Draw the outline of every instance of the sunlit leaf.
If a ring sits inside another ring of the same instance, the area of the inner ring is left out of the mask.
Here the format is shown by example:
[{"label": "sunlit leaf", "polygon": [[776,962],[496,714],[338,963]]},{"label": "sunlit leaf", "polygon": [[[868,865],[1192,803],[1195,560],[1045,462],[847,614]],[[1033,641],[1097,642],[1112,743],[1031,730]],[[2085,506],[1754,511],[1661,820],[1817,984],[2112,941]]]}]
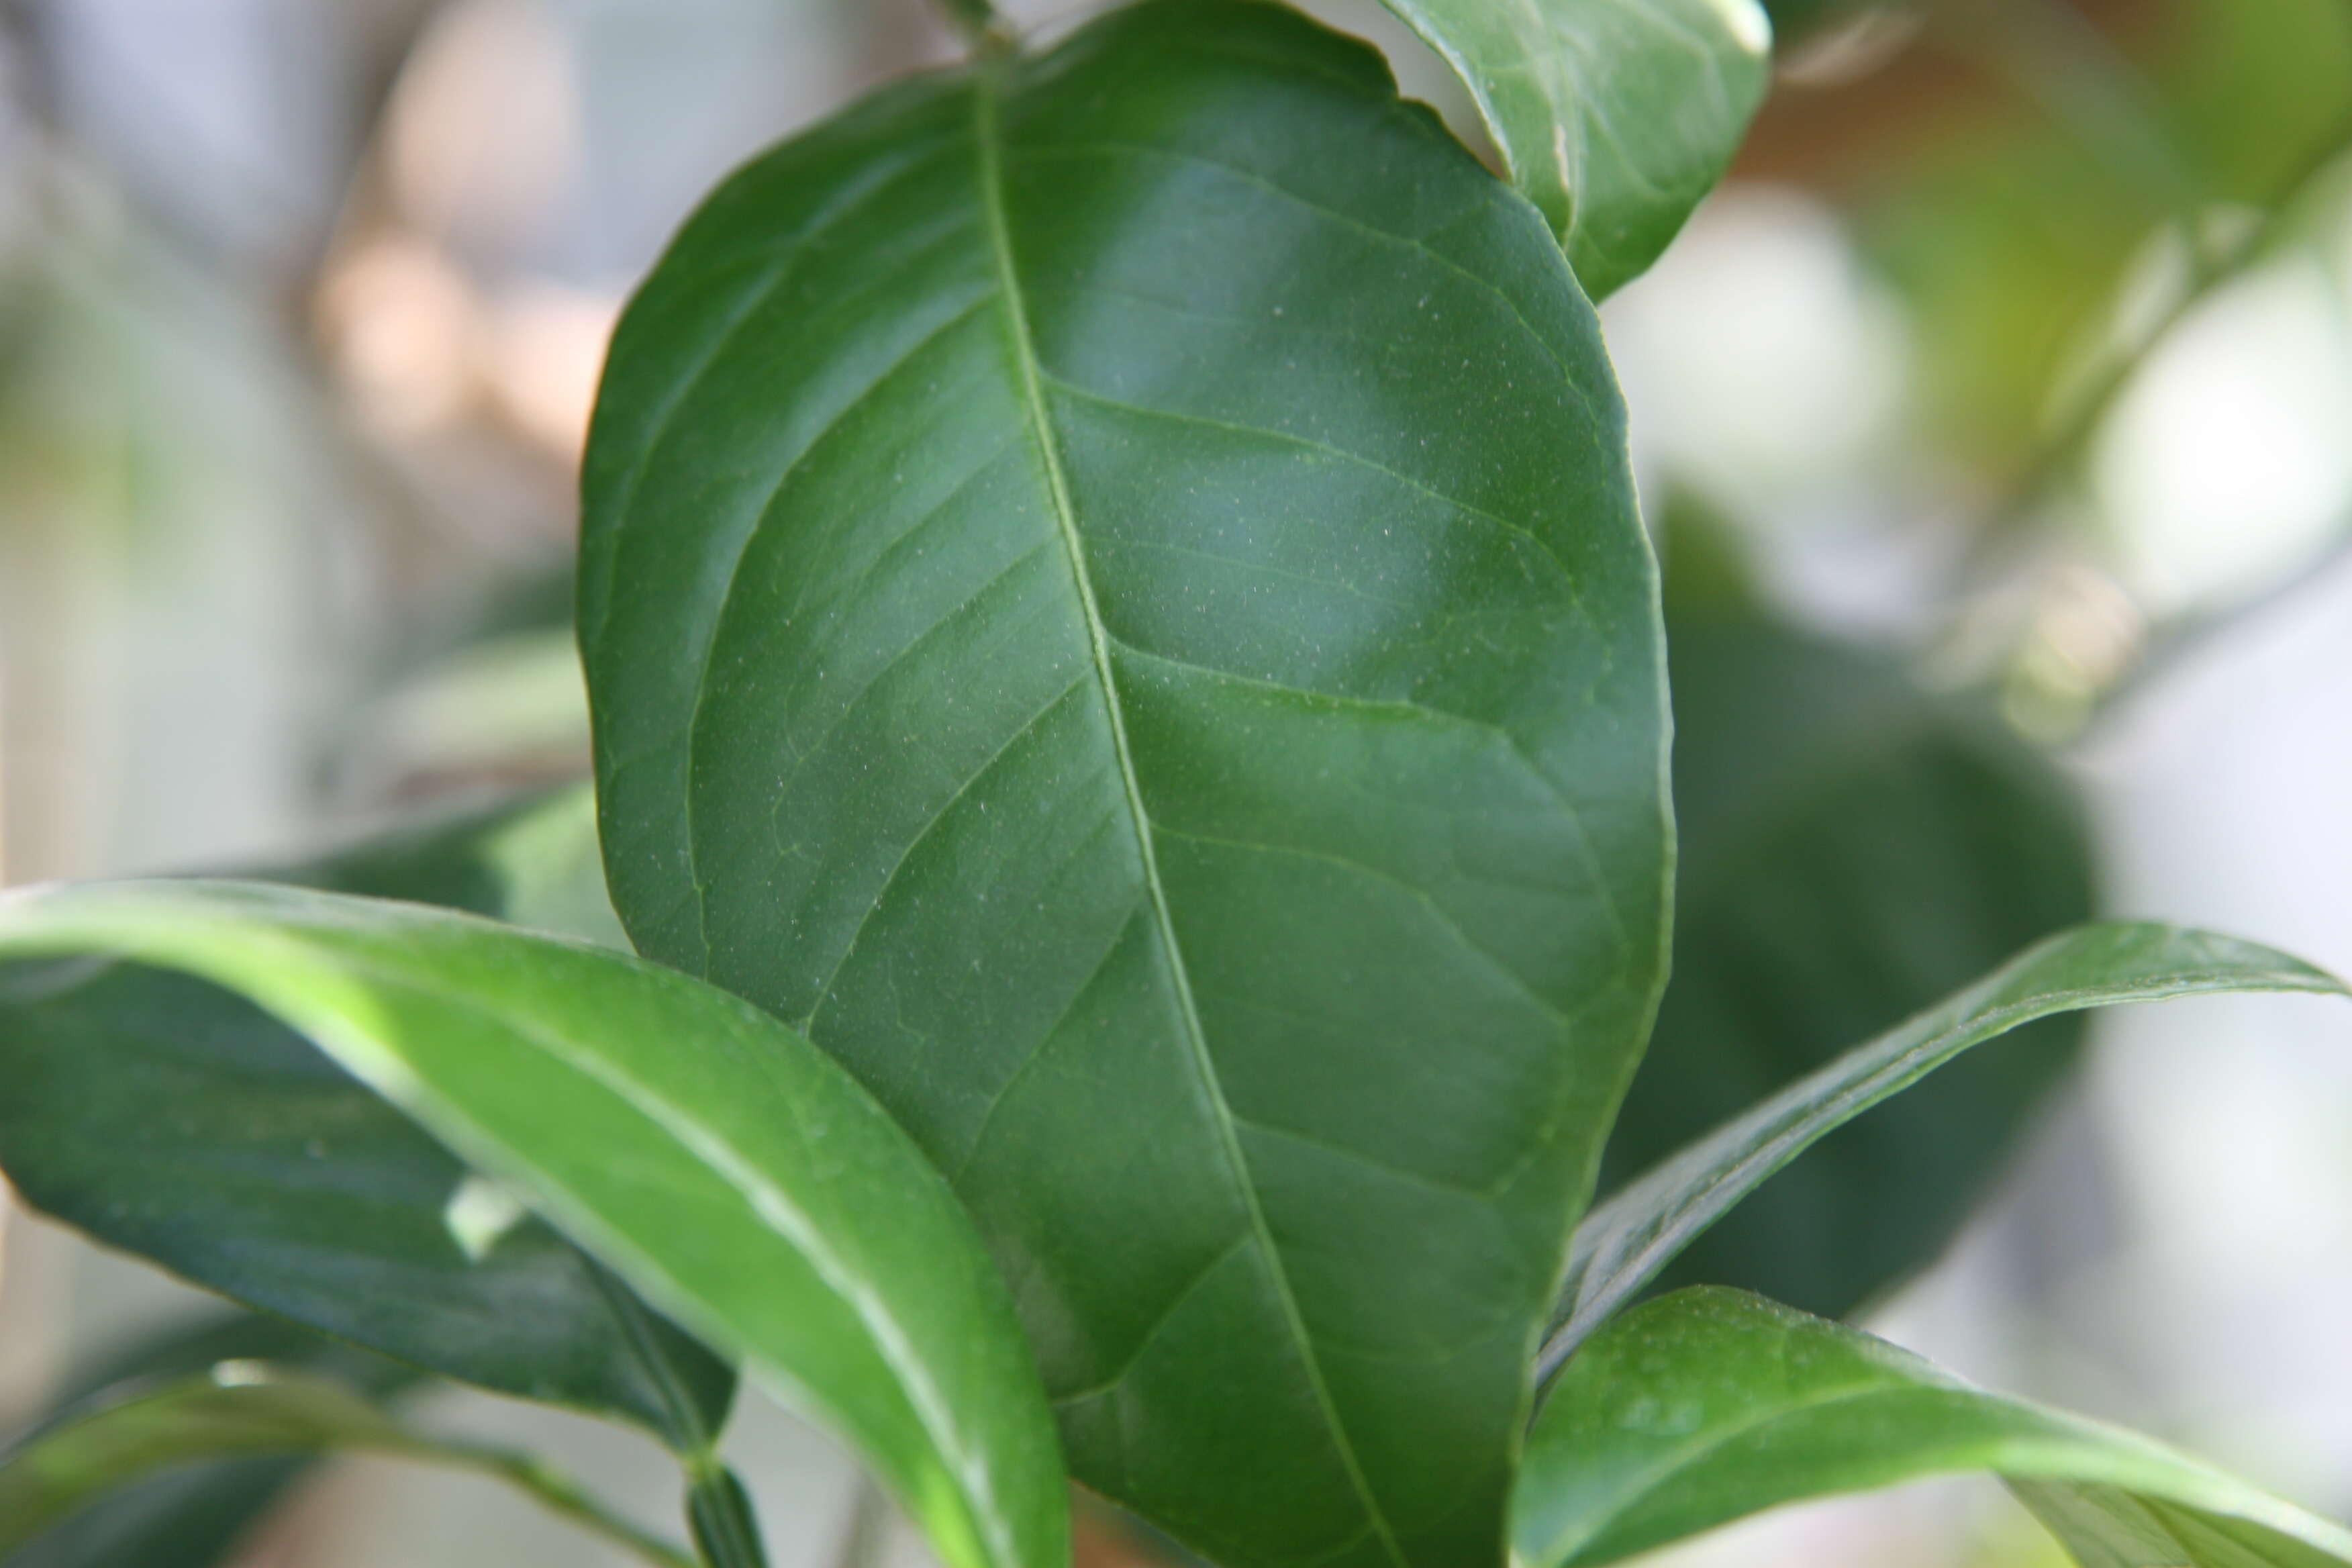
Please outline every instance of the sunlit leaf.
[{"label": "sunlit leaf", "polygon": [[1626,467],[1622,415],[1594,319],[1539,217],[1393,88],[1377,56],[1276,6],[1175,0],[1115,11],[1044,58],[1006,58],[895,87],[739,173],[688,224],[624,318],[610,357],[584,478],[583,608],[609,876],[640,948],[759,1002],[849,1065],[955,1180],[1021,1303],[1078,1477],[1232,1567],[1491,1563],[1527,1397],[1527,1359],[1660,982],[1668,836],[1655,583]]},{"label": "sunlit leaf", "polygon": [[[150,1258],[202,1285],[414,1364],[497,1390],[635,1421],[688,1454],[709,1447],[727,1415],[734,1380],[726,1363],[644,1307],[628,1289],[295,1032],[245,998],[195,978],[105,960],[72,959],[0,971],[0,1163],[29,1204],[104,1242]],[[578,788],[367,841],[322,859],[266,872],[271,879],[457,907],[584,937],[619,939],[601,880],[589,793]]]},{"label": "sunlit leaf", "polygon": [[1068,1544],[1056,1445],[1025,1347],[999,1280],[950,1191],[882,1110],[824,1054],[752,1007],[686,976],[618,954],[426,907],[258,884],[186,881],[38,889],[0,898],[0,957],[100,952],[184,970],[242,994],[285,1022],[446,1142],[472,1166],[526,1197],[662,1304],[781,1380],[803,1405],[860,1447],[957,1568],[1058,1568]]},{"label": "sunlit leaf", "polygon": [[1635,1308],[1595,1337],[1571,1362],[1534,1426],[1514,1510],[1515,1560],[1533,1568],[1610,1563],[1780,1503],[1956,1473],[1988,1471],[2005,1477],[2086,1568],[2336,1568],[2352,1561],[2352,1533],[2138,1436],[1974,1389],[1885,1342],[1739,1291],[1700,1287]]}]

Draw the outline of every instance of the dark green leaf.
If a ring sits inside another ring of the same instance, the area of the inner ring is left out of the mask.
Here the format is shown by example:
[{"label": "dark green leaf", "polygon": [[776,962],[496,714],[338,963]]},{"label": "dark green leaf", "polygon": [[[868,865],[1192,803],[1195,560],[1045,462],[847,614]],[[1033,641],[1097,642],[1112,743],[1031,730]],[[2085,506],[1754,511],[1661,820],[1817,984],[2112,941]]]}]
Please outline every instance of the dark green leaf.
[{"label": "dark green leaf", "polygon": [[1780,1503],[1951,1473],[1987,1470],[2004,1476],[2087,1568],[2338,1568],[2352,1561],[2352,1533],[2138,1436],[1979,1391],[1873,1337],[1739,1292],[1702,1287],[1649,1302],[1612,1323],[1576,1355],[1536,1422],[1514,1507],[1515,1558],[1531,1568],[1608,1563]]},{"label": "dark green leaf", "polygon": [[1559,1311],[1560,1327],[1545,1347],[1538,1375],[1548,1377],[1574,1349],[1696,1237],[1772,1174],[1827,1134],[1969,1049],[2031,1020],[2074,1010],[2194,994],[2264,991],[2352,994],[2333,976],[2271,949],[2218,935],[2153,923],[2116,921],[2085,926],[2052,937],[1934,1008],[1850,1052],[1693,1144],[1594,1208],[1577,1233]]},{"label": "dark green leaf", "polygon": [[[0,973],[0,1163],[31,1205],[208,1287],[404,1361],[497,1390],[637,1421],[683,1453],[707,1448],[727,1415],[734,1377],[724,1363],[657,1316],[542,1222],[532,1218],[303,1038],[243,999],[184,974],[75,959]],[[317,863],[272,873],[275,879],[462,907],[584,935],[617,931],[602,891],[588,792],[574,791],[369,843]]]},{"label": "dark green leaf", "polygon": [[[1810,33],[1846,18],[1874,5],[1885,5],[1887,0],[1762,0],[1777,37],[1790,43]],[[1894,6],[1901,6],[1906,0],[1894,0]]]},{"label": "dark green leaf", "polygon": [[121,1488],[190,1463],[347,1450],[372,1451],[478,1471],[509,1481],[530,1492],[546,1506],[664,1568],[696,1568],[691,1560],[601,1510],[541,1462],[506,1451],[431,1439],[408,1431],[342,1383],[257,1362],[223,1362],[209,1374],[173,1381],[50,1426],[0,1458],[0,1552],[11,1552]]},{"label": "dark green leaf", "polygon": [[[264,1457],[201,1461],[172,1468],[109,1494],[101,1506],[83,1510],[7,1556],[6,1568],[213,1568],[221,1563],[310,1466],[309,1458]],[[417,1380],[412,1369],[262,1315],[243,1314],[151,1340],[76,1375],[56,1404],[58,1412],[130,1392],[121,1385],[188,1377],[227,1361],[266,1361],[345,1382],[379,1399]]]},{"label": "dark green leaf", "polygon": [[1452,64],[1468,87],[1516,184],[1549,218],[1586,290],[1596,301],[1649,268],[1726,171],[1769,84],[1772,27],[1759,0],[1383,0]]},{"label": "dark green leaf", "polygon": [[[2062,780],[1992,721],[1926,695],[1894,669],[1760,622],[1669,616],[1679,858],[1675,966],[1649,1049],[1611,1138],[1602,1191],[1636,1175],[1835,1054],[1926,1008],[2042,936],[2093,915],[2087,831]],[[1822,1315],[1840,1316],[1933,1258],[1958,1227],[2030,1107],[2074,1058],[2083,1022],[2072,1015],[2036,1024],[2000,1048],[1974,1054],[1881,1112],[1832,1133],[1696,1242],[1662,1281],[1737,1285]]]},{"label": "dark green leaf", "polygon": [[475,1168],[510,1184],[663,1302],[780,1378],[870,1459],[957,1568],[1057,1568],[1067,1550],[1067,1518],[1051,1424],[1009,1301],[952,1194],[887,1116],[830,1058],[750,1005],[682,975],[629,957],[426,907],[256,884],[186,881],[40,889],[0,899],[0,957],[103,952],[198,974],[265,1007],[445,1140]]},{"label": "dark green leaf", "polygon": [[1622,414],[1592,316],[1539,219],[1393,88],[1375,55],[1276,7],[1179,0],[1114,12],[1045,58],[999,60],[894,89],[741,172],[692,220],[625,316],[611,356],[586,470],[583,622],[614,897],[642,949],[757,1000],[848,1063],[953,1177],[1014,1286],[1081,1479],[1234,1567],[1496,1562],[1528,1354],[1660,982],[1668,841],[1656,587],[1624,460]]}]

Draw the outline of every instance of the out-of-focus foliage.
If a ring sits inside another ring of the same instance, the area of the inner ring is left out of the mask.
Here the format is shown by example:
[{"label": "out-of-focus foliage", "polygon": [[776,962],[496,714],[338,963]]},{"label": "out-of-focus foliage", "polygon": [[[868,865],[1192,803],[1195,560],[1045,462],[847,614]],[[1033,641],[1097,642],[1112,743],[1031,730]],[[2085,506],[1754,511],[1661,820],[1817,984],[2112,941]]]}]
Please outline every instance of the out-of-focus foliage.
[{"label": "out-of-focus foliage", "polygon": [[[1649,1049],[1610,1143],[1608,1185],[1631,1178],[1762,1097],[1957,988],[2040,936],[2093,914],[2088,847],[2079,808],[2054,773],[1989,715],[1928,696],[1884,662],[1755,620],[1685,616],[1668,621],[1677,736],[1674,777],[1682,837],[1674,971]],[[2037,1025],[1838,1133],[1777,1178],[1683,1256],[1666,1282],[1735,1284],[1826,1315],[1843,1315],[1935,1257],[1978,1200],[2031,1109],[2072,1060],[2081,1022],[2067,1017]]]},{"label": "out-of-focus foliage", "polygon": [[[57,1525],[7,1557],[8,1568],[211,1568],[250,1535],[257,1520],[283,1497],[314,1461],[300,1456],[269,1455],[221,1459],[180,1467],[127,1487]],[[53,1416],[166,1381],[201,1373],[225,1362],[267,1361],[339,1379],[373,1398],[392,1395],[418,1379],[410,1368],[257,1313],[209,1320],[192,1329],[158,1334],[75,1374],[51,1407]]]},{"label": "out-of-focus foliage", "polygon": [[[1883,171],[1856,209],[1870,256],[1902,291],[1918,352],[1924,424],[1942,445],[1999,474],[2023,462],[2066,393],[2070,361],[2096,353],[2126,280],[2139,276],[2140,313],[2195,276],[2179,233],[2193,230],[2201,248],[2250,222],[2306,168],[2352,135],[2352,10],[2334,0],[2164,0],[2157,5],[2122,8],[2125,19],[2084,50],[2091,63],[2017,61],[2014,42],[1982,36],[2000,8],[1950,5],[1937,12],[1920,48],[1953,50],[1997,79],[2000,111],[1976,115],[1901,169]],[[2065,99],[2067,69],[2100,68],[2122,77],[2105,87],[2148,117],[2137,133],[2170,159],[2169,180],[2119,164],[2114,145],[2023,97],[2032,72],[2062,76],[2043,90]],[[2172,229],[2170,262],[2157,248]]]}]

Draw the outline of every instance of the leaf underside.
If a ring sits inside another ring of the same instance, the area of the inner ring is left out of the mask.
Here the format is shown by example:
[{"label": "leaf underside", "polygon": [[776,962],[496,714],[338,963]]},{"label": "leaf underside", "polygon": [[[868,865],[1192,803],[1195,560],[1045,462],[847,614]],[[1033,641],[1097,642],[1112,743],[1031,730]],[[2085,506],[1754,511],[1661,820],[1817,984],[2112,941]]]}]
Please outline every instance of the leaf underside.
[{"label": "leaf underside", "polygon": [[1528,1568],[1581,1568],[1617,1561],[1778,1504],[1947,1474],[1988,1470],[2003,1477],[2086,1568],[2336,1568],[2352,1560],[2352,1533],[2137,1436],[1977,1390],[1873,1337],[1738,1291],[1699,1287],[1643,1304],[1612,1323],[1572,1360],[1533,1427],[1514,1513],[1515,1551]]},{"label": "leaf underside", "polygon": [[[725,1421],[735,1380],[727,1364],[656,1313],[552,1229],[477,1182],[457,1158],[299,1036],[243,998],[191,975],[73,958],[0,971],[0,1163],[28,1204],[109,1244],[147,1258],[201,1285],[420,1367],[502,1392],[635,1421],[682,1453],[707,1447]],[[618,934],[596,870],[592,802],[577,789],[369,842],[320,860],[262,873],[272,880],[418,900],[594,937]],[[466,1235],[467,1199],[487,1205],[488,1226]]]},{"label": "leaf underside", "polygon": [[1493,1563],[1534,1335],[1660,983],[1668,844],[1655,577],[1633,507],[1620,405],[1592,316],[1539,217],[1395,91],[1375,56],[1277,7],[1179,1],[1118,11],[1049,55],[898,86],[739,173],[687,226],[622,322],[586,463],[582,613],[614,900],[642,950],[753,998],[847,1063],[952,1177],[1015,1290],[1079,1478],[1234,1565]]},{"label": "leaf underside", "polygon": [[888,1116],[822,1052],[747,1004],[680,974],[624,955],[428,907],[255,883],[187,880],[27,889],[0,898],[0,960],[104,953],[198,975],[268,1010],[444,1141],[472,1167],[509,1184],[666,1308],[782,1382],[799,1405],[859,1447],[955,1568],[1051,1568],[1067,1554],[1066,1504],[1050,1419],[1003,1289],[951,1194]]}]

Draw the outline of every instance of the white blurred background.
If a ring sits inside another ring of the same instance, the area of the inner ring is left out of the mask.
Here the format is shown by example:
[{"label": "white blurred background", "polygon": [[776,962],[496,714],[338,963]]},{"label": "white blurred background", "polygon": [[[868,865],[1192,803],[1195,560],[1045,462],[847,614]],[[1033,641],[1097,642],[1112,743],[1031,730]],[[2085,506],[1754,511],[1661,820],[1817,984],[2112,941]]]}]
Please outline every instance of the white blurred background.
[{"label": "white blurred background", "polygon": [[[0,881],[165,868],[293,849],[428,801],[584,768],[584,715],[567,631],[551,624],[573,528],[572,480],[604,338],[624,295],[701,190],[750,151],[952,45],[918,0],[14,0],[0,35]],[[2061,755],[2093,803],[2108,911],[2218,926],[2352,971],[2352,163],[2305,179],[2289,213],[2260,206],[2352,110],[2352,25],[2333,0],[2047,0],[2084,44],[2052,61],[1875,9],[1796,51],[1742,167],[1657,268],[1607,310],[1646,494],[1696,496],[1737,531],[1774,602],[1801,622],[1898,652],[1934,684],[1990,690],[2019,730]],[[1953,1255],[1870,1319],[1874,1329],[1993,1385],[2147,1426],[2338,1517],[2352,1513],[2352,1007],[2238,998],[2104,1016],[2089,1067],[2041,1116],[2023,1153]],[[337,1568],[606,1561],[488,1484],[362,1461],[335,1466],[252,1545],[253,1564]],[[0,1432],[30,1414],[74,1362],[204,1303],[192,1291],[12,1211],[0,1265]],[[2055,1560],[1996,1489],[1969,1482],[1785,1510],[1670,1554],[1691,1563],[1933,1565]],[[834,1562],[857,1501],[847,1464],[789,1416],[750,1399],[734,1440],[784,1568]],[[667,1523],[675,1487],[653,1450],[619,1431],[479,1396],[447,1396],[434,1419],[541,1446]],[[1311,6],[1389,47],[1409,90],[1459,109],[1444,74],[1370,3]],[[2201,289],[2094,420],[2103,370]],[[2193,203],[2133,187],[2134,170],[2173,161],[2210,175]],[[2201,269],[2259,228],[2263,254],[2212,288]],[[2054,449],[2051,482],[2011,489]],[[1007,7],[1056,24],[1070,5]]]}]

